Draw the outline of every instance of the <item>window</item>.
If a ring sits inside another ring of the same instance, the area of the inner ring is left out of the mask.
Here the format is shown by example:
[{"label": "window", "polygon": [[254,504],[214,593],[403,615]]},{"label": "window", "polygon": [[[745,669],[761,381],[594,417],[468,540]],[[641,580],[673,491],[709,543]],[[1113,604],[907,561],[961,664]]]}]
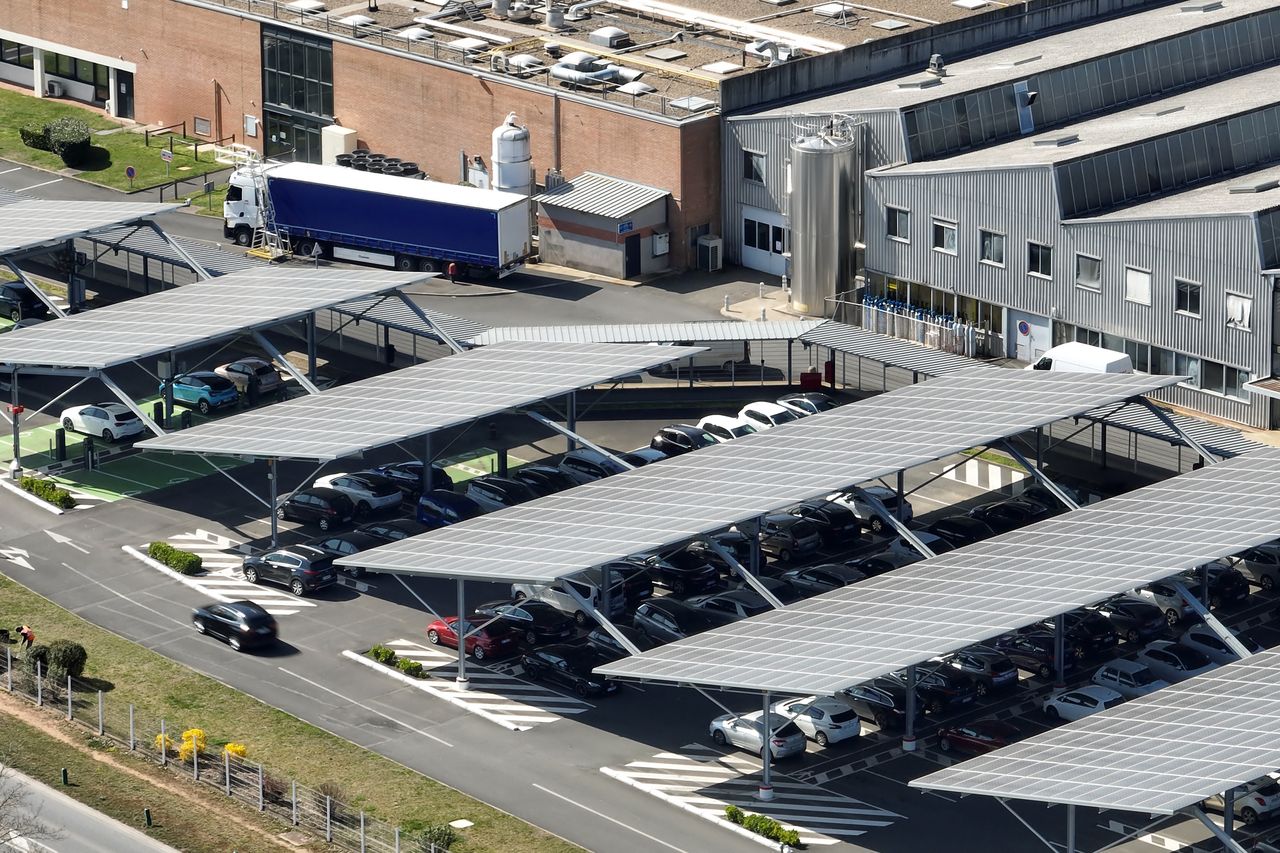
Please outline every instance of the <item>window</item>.
[{"label": "window", "polygon": [[1201,365],[1200,359],[1195,357],[1181,354],[1175,354],[1175,374],[1188,377],[1182,384],[1195,388],[1200,388]]},{"label": "window", "polygon": [[939,251],[953,255],[957,254],[957,229],[955,223],[936,219],[932,223],[932,248]]},{"label": "window", "polygon": [[193,116],[194,134],[207,137],[211,135],[211,120],[203,117]]},{"label": "window", "polygon": [[1081,288],[1097,292],[1101,290],[1101,259],[1082,254],[1076,254],[1076,285]]},{"label": "window", "polygon": [[910,242],[910,212],[906,210],[889,206],[891,207],[886,207],[886,225],[887,233],[890,238],[904,242]]},{"label": "window", "polygon": [[1144,305],[1151,305],[1151,272],[1131,267],[1125,267],[1125,300],[1131,302]]},{"label": "window", "polygon": [[1201,313],[1201,297],[1202,287],[1199,283],[1175,278],[1175,308],[1177,312],[1199,317]]},{"label": "window", "polygon": [[980,261],[1003,267],[1005,263],[1005,235],[985,230],[979,230]]},{"label": "window", "polygon": [[1226,325],[1231,328],[1246,330],[1251,330],[1252,298],[1244,295],[1227,292],[1226,297]]},{"label": "window", "polygon": [[1052,276],[1052,247],[1032,241],[1028,241],[1028,274],[1048,278]]},{"label": "window", "polygon": [[31,46],[19,44],[15,42],[0,40],[0,62],[27,68],[33,68],[33,51]]},{"label": "window", "polygon": [[744,150],[742,162],[744,180],[760,183],[765,183],[765,154]]}]

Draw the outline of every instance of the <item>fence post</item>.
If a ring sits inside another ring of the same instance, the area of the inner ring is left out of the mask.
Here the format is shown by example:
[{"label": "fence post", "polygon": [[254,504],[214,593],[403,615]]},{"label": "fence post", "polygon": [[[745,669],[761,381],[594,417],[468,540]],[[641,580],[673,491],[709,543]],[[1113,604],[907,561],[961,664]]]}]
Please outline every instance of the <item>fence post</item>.
[{"label": "fence post", "polygon": [[265,810],[265,802],[263,770],[261,763],[258,763],[258,786],[259,790],[258,805],[259,811],[262,812]]},{"label": "fence post", "polygon": [[136,744],[134,720],[134,705],[130,702],[129,709],[129,747],[130,751],[136,750]]},{"label": "fence post", "polygon": [[159,746],[161,752],[162,762],[162,766],[167,766],[167,746],[166,723],[163,717],[161,720],[161,728]]},{"label": "fence post", "polygon": [[100,737],[105,734],[104,719],[104,710],[103,693],[100,689],[97,693],[98,715],[98,733]]},{"label": "fence post", "polygon": [[331,797],[326,794],[325,811],[325,817],[326,825],[325,829],[326,833],[326,841],[331,843],[332,841],[331,803]]},{"label": "fence post", "polygon": [[67,721],[73,721],[73,709],[72,686],[72,678],[68,673],[67,680]]},{"label": "fence post", "polygon": [[194,738],[192,742],[193,772],[193,779],[198,782],[199,779],[198,754],[198,745]]},{"label": "fence post", "polygon": [[36,660],[36,677],[37,699],[37,705],[42,707],[42,667],[40,661]]},{"label": "fence post", "polygon": [[393,841],[394,845],[394,853],[400,853],[400,829],[398,825],[394,829],[394,837]]},{"label": "fence post", "polygon": [[366,853],[365,821],[365,814],[362,810],[360,813],[360,853]]},{"label": "fence post", "polygon": [[13,689],[12,676],[12,654],[7,645],[5,650],[6,656],[6,688],[8,692],[12,693]]},{"label": "fence post", "polygon": [[232,795],[231,786],[230,759],[230,753],[224,749],[224,774],[226,794],[230,797]]},{"label": "fence post", "polygon": [[291,780],[291,822],[293,826],[298,826],[297,796],[297,785],[296,780]]}]

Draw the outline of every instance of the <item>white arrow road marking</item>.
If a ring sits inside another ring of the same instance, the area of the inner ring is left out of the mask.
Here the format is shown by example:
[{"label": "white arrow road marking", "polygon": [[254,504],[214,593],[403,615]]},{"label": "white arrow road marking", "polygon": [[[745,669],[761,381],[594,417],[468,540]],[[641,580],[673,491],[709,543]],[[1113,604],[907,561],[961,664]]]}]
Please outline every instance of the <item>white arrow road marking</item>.
[{"label": "white arrow road marking", "polygon": [[90,554],[89,550],[76,544],[68,537],[59,533],[49,530],[45,530],[46,534],[56,543],[67,545],[79,551],[83,554]]},{"label": "white arrow road marking", "polygon": [[0,548],[0,557],[8,561],[32,571],[36,571],[27,558],[31,555],[24,549],[13,547]]}]

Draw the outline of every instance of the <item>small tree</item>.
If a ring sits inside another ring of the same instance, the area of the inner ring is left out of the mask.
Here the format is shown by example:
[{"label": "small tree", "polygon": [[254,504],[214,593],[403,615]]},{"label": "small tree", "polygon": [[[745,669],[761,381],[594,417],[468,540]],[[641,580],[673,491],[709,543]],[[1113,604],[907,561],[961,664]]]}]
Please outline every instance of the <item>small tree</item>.
[{"label": "small tree", "polygon": [[80,678],[83,674],[87,661],[87,652],[83,646],[75,642],[64,640],[56,640],[48,645],[48,662],[50,675],[60,681],[64,681],[68,675],[75,678]]},{"label": "small tree", "polygon": [[42,842],[58,839],[62,832],[40,818],[40,808],[30,808],[30,791],[0,757],[0,849],[26,849],[17,845],[24,841]]},{"label": "small tree", "polygon": [[49,676],[49,647],[42,644],[35,644],[25,651],[23,658],[23,665],[27,672],[33,675],[37,674],[37,663],[39,666],[39,671],[42,676]]}]

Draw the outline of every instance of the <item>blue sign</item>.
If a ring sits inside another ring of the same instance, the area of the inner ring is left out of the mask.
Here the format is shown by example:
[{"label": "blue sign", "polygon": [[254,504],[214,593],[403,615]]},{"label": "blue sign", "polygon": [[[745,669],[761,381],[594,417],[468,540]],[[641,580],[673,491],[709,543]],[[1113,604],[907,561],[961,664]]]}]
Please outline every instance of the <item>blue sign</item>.
[{"label": "blue sign", "polygon": [[125,171],[127,178],[132,180],[136,175],[136,171],[134,167],[128,166]]},{"label": "blue sign", "polygon": [[1031,333],[1031,328],[1028,322],[1024,320],[1018,322],[1017,329],[1020,335],[1027,336]]},{"label": "blue sign", "polygon": [[620,222],[618,226],[618,234],[624,234],[630,232],[635,228],[632,220],[625,220],[627,221]]}]

